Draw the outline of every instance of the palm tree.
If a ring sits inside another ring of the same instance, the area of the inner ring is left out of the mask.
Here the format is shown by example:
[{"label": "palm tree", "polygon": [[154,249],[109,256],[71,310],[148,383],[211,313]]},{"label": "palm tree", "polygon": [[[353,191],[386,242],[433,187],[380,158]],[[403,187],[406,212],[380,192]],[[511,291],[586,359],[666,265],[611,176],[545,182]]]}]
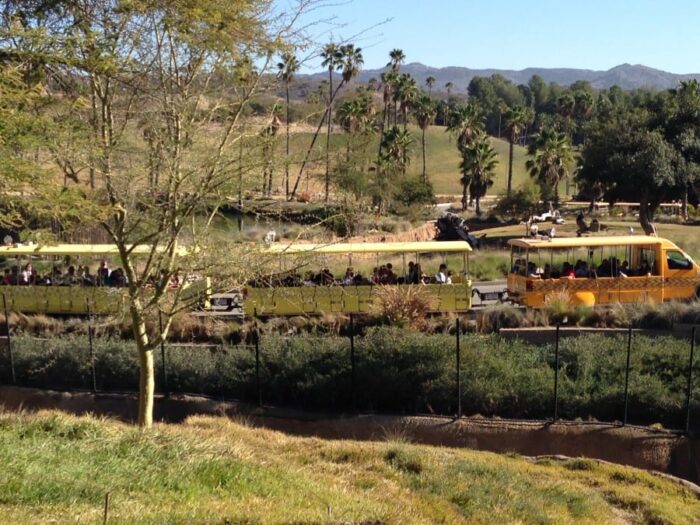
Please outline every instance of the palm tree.
[{"label": "palm tree", "polygon": [[370,96],[364,95],[355,99],[346,101],[338,108],[337,113],[338,120],[341,126],[348,136],[346,144],[346,161],[350,162],[350,148],[352,139],[356,134],[366,132],[374,129],[373,108],[372,100]]},{"label": "palm tree", "polygon": [[508,175],[507,180],[507,195],[510,196],[512,189],[512,178],[514,151],[514,145],[519,136],[522,132],[524,128],[529,122],[529,112],[525,110],[522,106],[515,106],[504,113],[506,130],[508,134],[509,148]]},{"label": "palm tree", "polygon": [[282,55],[281,60],[277,65],[278,69],[278,78],[285,84],[286,106],[286,149],[285,172],[284,180],[285,198],[289,197],[289,168],[290,146],[290,99],[289,88],[294,76],[300,68],[300,64],[294,54],[287,52]]},{"label": "palm tree", "polygon": [[262,129],[260,133],[263,140],[263,146],[262,150],[263,160],[263,171],[262,194],[265,196],[270,196],[272,192],[272,183],[274,167],[274,142],[280,127],[279,113],[281,108],[278,104],[274,104],[271,110],[271,115],[269,124]]},{"label": "palm tree", "polygon": [[447,91],[448,99],[450,98],[452,89],[453,89],[454,85],[451,81],[447,81],[445,85],[446,91]]},{"label": "palm tree", "polygon": [[405,173],[407,165],[411,161],[407,151],[413,142],[410,132],[402,129],[397,126],[391,126],[384,134],[381,140],[383,155],[381,156],[391,160],[401,173]]},{"label": "palm tree", "polygon": [[428,95],[431,96],[432,89],[436,81],[435,77],[433,76],[428,76],[425,81],[428,88]]},{"label": "palm tree", "polygon": [[396,71],[399,71],[400,65],[404,63],[406,57],[402,49],[394,49],[389,52],[390,60],[387,64],[387,66]]},{"label": "palm tree", "polygon": [[[383,115],[381,126],[381,135],[383,135],[385,130],[391,123],[391,115],[390,110],[392,106],[393,94],[398,77],[398,71],[391,69],[381,74],[381,79],[383,86],[383,102],[384,106]],[[380,140],[379,153],[381,155],[381,142]]]},{"label": "palm tree", "polygon": [[543,200],[551,196],[556,204],[559,200],[558,191],[558,186],[561,180],[568,176],[568,167],[573,161],[573,157],[570,140],[566,134],[550,128],[544,128],[532,137],[532,142],[528,148],[528,155],[533,157],[525,163],[531,176],[536,178],[541,187]]},{"label": "palm tree", "polygon": [[450,115],[446,131],[456,136],[458,149],[461,152],[470,144],[478,133],[483,130],[483,116],[477,106],[472,103],[467,103],[466,105],[458,106]]},{"label": "palm tree", "polygon": [[[415,80],[408,74],[401,74],[398,79],[394,93],[394,99],[399,105],[399,109],[402,115],[404,131],[407,129],[407,121],[409,109],[410,109],[418,94],[418,89]],[[399,123],[395,122],[396,126]]]},{"label": "palm tree", "polygon": [[328,201],[328,192],[330,173],[330,139],[332,124],[332,107],[334,95],[333,92],[333,72],[341,69],[343,56],[341,48],[336,44],[331,42],[325,46],[321,54],[323,58],[322,66],[328,68],[329,80],[329,95],[327,109],[327,131],[326,144],[325,191],[325,196],[324,200]]},{"label": "palm tree", "polygon": [[[329,117],[328,122],[328,129],[326,153],[326,193],[325,198],[328,199],[328,192],[330,176],[330,162],[329,153],[331,112],[332,104],[341,88],[355,76],[358,74],[363,62],[363,56],[360,48],[355,48],[352,44],[336,47],[338,63],[334,68],[341,71],[341,81],[334,90],[329,90],[330,95],[326,109],[313,136],[301,165],[300,170],[289,198],[293,198],[298,188],[304,169],[307,164],[316,141],[327,115]],[[324,52],[333,50],[326,46]],[[329,66],[330,77],[332,81],[332,71]],[[324,58],[324,63],[331,58]]]},{"label": "palm tree", "polygon": [[423,168],[422,175],[422,179],[424,183],[427,183],[426,157],[426,131],[433,122],[437,113],[437,109],[435,104],[429,95],[421,95],[416,101],[414,107],[414,112],[418,125],[421,129],[422,135],[421,139]]},{"label": "palm tree", "polygon": [[493,179],[495,175],[495,169],[498,163],[498,156],[495,150],[491,145],[488,136],[484,133],[479,133],[475,139],[464,151],[463,158],[460,168],[462,175],[461,181],[463,188],[463,195],[462,202],[464,210],[467,199],[467,188],[471,196],[475,201],[477,215],[481,213],[480,200],[486,193],[489,187],[493,186]]},{"label": "palm tree", "polygon": [[451,107],[450,102],[451,92],[453,88],[453,83],[449,80],[445,85],[447,93],[447,104],[445,108],[445,119],[449,127],[449,123],[451,119]]}]

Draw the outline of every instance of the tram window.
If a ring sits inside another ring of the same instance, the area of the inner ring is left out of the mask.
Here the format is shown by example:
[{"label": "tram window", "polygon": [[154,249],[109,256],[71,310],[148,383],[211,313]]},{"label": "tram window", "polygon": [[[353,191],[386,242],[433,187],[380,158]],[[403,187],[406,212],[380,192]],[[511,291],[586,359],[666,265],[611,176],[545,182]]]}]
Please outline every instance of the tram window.
[{"label": "tram window", "polygon": [[667,251],[666,253],[668,269],[673,270],[685,270],[692,269],[692,263],[682,252],[678,251]]}]

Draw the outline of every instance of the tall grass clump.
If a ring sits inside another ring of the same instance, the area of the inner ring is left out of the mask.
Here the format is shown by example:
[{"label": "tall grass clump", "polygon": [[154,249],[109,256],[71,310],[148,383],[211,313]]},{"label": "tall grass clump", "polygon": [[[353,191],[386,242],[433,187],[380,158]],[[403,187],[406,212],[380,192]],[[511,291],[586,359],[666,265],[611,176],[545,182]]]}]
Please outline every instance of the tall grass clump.
[{"label": "tall grass clump", "polygon": [[377,301],[373,306],[371,313],[384,320],[389,324],[397,326],[407,326],[413,328],[419,328],[424,323],[427,313],[436,308],[435,299],[428,291],[419,285],[413,286],[379,286],[376,293]]}]

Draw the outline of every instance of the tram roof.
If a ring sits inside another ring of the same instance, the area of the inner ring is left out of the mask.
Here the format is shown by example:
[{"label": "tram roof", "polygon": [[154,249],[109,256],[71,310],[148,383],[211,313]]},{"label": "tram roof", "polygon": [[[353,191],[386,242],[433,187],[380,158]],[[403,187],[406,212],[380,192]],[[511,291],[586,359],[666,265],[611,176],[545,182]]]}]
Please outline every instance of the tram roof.
[{"label": "tram roof", "polygon": [[[29,244],[18,244],[11,246],[0,246],[0,256],[106,256],[118,256],[119,252],[116,245],[110,244],[59,244],[51,245]],[[132,252],[135,255],[148,255],[151,251],[151,245],[139,245],[134,248]],[[177,254],[184,255],[188,252],[186,248],[179,248]]]},{"label": "tram roof", "polygon": [[529,249],[554,249],[577,248],[618,246],[627,246],[631,245],[638,246],[647,246],[663,244],[670,247],[675,246],[671,241],[658,237],[640,235],[628,236],[604,236],[582,237],[565,237],[555,238],[550,240],[525,238],[508,240],[508,243],[512,246]]},{"label": "tram roof", "polygon": [[306,244],[272,244],[267,249],[268,253],[283,254],[299,254],[308,253],[331,254],[386,253],[398,254],[403,253],[463,253],[473,251],[467,241],[427,241],[417,242],[384,242],[350,243]]}]

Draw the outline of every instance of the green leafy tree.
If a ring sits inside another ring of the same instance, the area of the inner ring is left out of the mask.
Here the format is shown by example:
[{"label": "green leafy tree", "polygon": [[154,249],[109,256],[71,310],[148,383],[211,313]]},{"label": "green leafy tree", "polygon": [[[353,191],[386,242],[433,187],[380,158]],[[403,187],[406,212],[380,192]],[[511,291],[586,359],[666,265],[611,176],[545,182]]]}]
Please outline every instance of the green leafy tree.
[{"label": "green leafy tree", "polygon": [[472,103],[468,103],[465,105],[458,106],[451,111],[446,131],[456,137],[457,147],[461,153],[474,139],[477,134],[483,131],[483,115],[478,107]]},{"label": "green leafy tree", "polygon": [[[138,425],[152,426],[155,381],[153,351],[166,339],[174,317],[198,299],[188,295],[184,286],[169,291],[167,284],[175,274],[222,272],[220,282],[225,288],[244,279],[251,264],[243,247],[234,249],[221,239],[212,237],[213,217],[238,185],[230,170],[239,154],[244,128],[240,118],[265,76],[254,71],[253,63],[269,76],[272,68],[271,56],[297,34],[293,24],[301,12],[284,12],[258,0],[237,0],[234,7],[222,0],[200,0],[196,2],[119,2],[115,0],[79,0],[68,2],[17,1],[6,5],[2,41],[5,54],[22,56],[40,67],[47,80],[42,83],[44,103],[54,119],[73,114],[80,127],[91,185],[65,187],[60,193],[71,197],[49,205],[80,210],[83,223],[101,225],[118,251],[117,263],[126,275],[127,316],[131,325],[140,364]],[[64,165],[60,149],[51,152],[58,167]],[[134,137],[142,137],[148,129],[148,140],[134,141]],[[151,328],[160,315],[164,323]],[[247,172],[259,163],[251,159]]]}]

